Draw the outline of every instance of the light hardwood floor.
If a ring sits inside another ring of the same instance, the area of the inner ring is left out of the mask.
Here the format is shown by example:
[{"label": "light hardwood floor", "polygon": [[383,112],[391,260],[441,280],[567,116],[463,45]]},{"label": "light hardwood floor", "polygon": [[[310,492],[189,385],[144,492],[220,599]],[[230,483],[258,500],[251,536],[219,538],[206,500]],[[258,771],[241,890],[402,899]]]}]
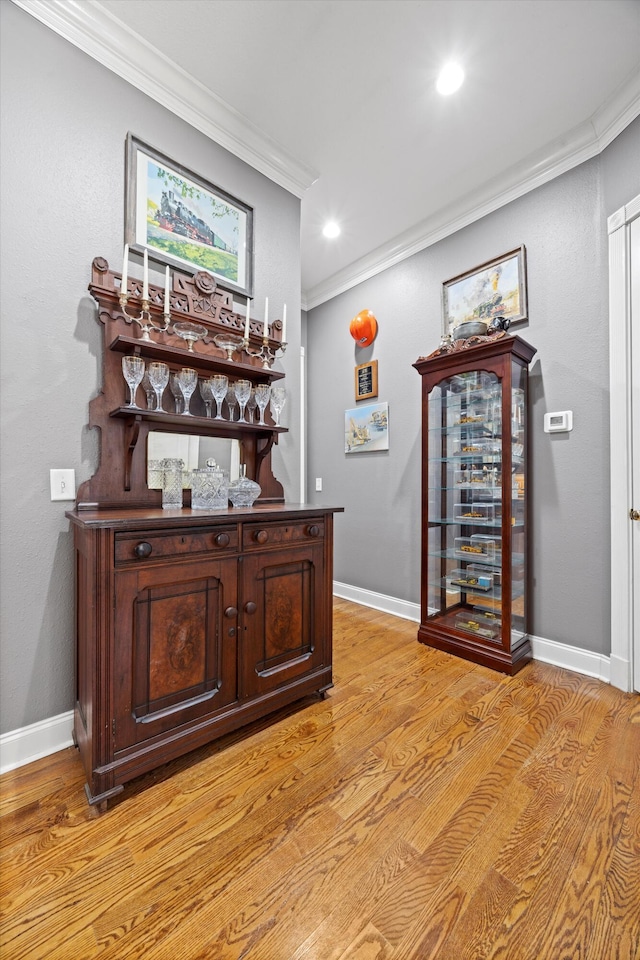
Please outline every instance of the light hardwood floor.
[{"label": "light hardwood floor", "polygon": [[102,816],[86,804],[80,761],[72,748],[8,774],[0,779],[2,820],[2,960],[132,960],[469,960],[637,960],[640,956],[640,698],[570,672],[533,662],[512,679],[417,644],[415,624],[344,601],[335,601],[335,686],[324,701],[312,699],[134,782]]}]

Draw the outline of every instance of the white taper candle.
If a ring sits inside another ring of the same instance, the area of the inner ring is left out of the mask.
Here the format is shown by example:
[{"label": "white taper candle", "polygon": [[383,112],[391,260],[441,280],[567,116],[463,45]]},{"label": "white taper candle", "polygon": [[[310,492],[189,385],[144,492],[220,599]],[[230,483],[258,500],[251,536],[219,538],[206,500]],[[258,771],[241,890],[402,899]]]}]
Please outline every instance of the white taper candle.
[{"label": "white taper candle", "polygon": [[148,301],[149,297],[148,284],[148,252],[146,247],[144,251],[143,264],[143,282],[142,299]]},{"label": "white taper candle", "polygon": [[248,341],[249,339],[250,315],[250,308],[251,302],[248,298],[246,306],[246,315],[244,333],[244,339]]},{"label": "white taper candle", "polygon": [[170,315],[170,273],[169,266],[166,266],[165,281],[164,311],[165,315]]},{"label": "white taper candle", "polygon": [[128,277],[129,244],[125,244],[124,250],[121,285],[121,296],[126,296],[127,291]]}]

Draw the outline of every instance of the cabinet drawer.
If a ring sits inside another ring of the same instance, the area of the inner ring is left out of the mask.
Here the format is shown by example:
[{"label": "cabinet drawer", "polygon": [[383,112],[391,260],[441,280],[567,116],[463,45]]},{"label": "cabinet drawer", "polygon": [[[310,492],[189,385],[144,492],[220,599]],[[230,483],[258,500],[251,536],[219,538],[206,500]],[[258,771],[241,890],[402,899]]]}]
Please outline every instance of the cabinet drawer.
[{"label": "cabinet drawer", "polygon": [[174,557],[185,557],[199,555],[218,555],[236,551],[238,544],[238,533],[236,525],[220,526],[196,530],[178,530],[170,534],[149,532],[115,533],[115,566]]},{"label": "cabinet drawer", "polygon": [[289,524],[249,523],[243,525],[242,544],[243,550],[257,549],[266,545],[280,545],[323,540],[325,533],[324,522],[322,518],[316,519],[312,518],[303,522],[297,522]]}]

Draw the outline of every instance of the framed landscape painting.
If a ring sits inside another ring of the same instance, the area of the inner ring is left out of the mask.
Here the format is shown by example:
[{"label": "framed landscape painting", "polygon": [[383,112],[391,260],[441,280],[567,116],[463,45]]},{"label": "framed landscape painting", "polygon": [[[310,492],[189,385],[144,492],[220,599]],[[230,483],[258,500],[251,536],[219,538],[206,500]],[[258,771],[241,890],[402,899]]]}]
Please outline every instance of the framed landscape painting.
[{"label": "framed landscape painting", "polygon": [[443,325],[445,334],[452,334],[455,327],[464,322],[482,320],[489,322],[496,316],[506,317],[511,325],[528,320],[525,249],[524,245],[446,281],[443,285]]},{"label": "framed landscape painting", "polygon": [[148,250],[150,257],[162,263],[196,272],[205,271],[213,275],[223,287],[248,297],[252,297],[253,251],[253,209],[133,136],[128,134],[126,146],[125,242],[133,249]]},{"label": "framed landscape painting", "polygon": [[389,449],[388,412],[388,402],[362,405],[345,411],[345,453],[350,454],[371,451],[384,451]]}]

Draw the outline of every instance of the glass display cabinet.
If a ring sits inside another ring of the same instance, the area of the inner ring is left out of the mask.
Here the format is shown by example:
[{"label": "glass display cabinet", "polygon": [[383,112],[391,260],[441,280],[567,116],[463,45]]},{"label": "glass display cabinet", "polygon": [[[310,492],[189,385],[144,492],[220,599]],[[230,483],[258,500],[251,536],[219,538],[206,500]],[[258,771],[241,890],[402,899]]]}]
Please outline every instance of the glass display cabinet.
[{"label": "glass display cabinet", "polygon": [[536,350],[518,337],[503,335],[458,343],[449,352],[439,351],[413,364],[422,377],[422,424],[423,438],[421,620],[418,637],[421,642],[512,675],[531,658],[527,613],[527,391],[528,365]]}]

